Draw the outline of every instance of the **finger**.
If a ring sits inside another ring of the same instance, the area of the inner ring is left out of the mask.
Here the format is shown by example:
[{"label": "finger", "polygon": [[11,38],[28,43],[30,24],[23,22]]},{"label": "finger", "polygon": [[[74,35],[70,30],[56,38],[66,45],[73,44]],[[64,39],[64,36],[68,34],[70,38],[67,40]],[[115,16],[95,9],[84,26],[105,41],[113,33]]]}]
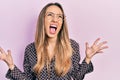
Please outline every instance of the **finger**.
[{"label": "finger", "polygon": [[90,48],[89,47],[89,45],[87,41],[86,43],[86,49]]},{"label": "finger", "polygon": [[100,38],[97,38],[94,42],[92,46],[90,47],[94,48],[97,44],[99,42]]},{"label": "finger", "polygon": [[97,52],[103,50],[103,49],[107,49],[108,47],[109,46],[104,46],[100,48],[99,49]]},{"label": "finger", "polygon": [[0,46],[0,51],[1,53],[5,53],[5,52]]},{"label": "finger", "polygon": [[0,51],[0,60],[2,60],[2,53]]},{"label": "finger", "polygon": [[99,50],[101,51],[97,51],[96,53],[103,53],[103,51]]},{"label": "finger", "polygon": [[107,41],[104,41],[100,43],[99,42],[98,47],[100,47],[107,43]]},{"label": "finger", "polygon": [[9,50],[7,50],[9,56],[11,56],[11,51]]},{"label": "finger", "polygon": [[0,55],[0,61],[1,59],[1,53]]},{"label": "finger", "polygon": [[100,39],[101,38],[98,38],[94,41],[93,46],[97,44]]},{"label": "finger", "polygon": [[109,48],[107,47],[109,46],[104,46],[99,49],[101,50]]}]

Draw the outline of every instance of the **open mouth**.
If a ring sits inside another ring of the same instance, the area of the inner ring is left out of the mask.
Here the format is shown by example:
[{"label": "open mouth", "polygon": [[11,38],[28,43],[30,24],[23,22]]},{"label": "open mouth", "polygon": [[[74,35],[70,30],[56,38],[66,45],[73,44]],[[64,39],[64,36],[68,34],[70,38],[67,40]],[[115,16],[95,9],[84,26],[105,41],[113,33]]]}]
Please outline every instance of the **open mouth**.
[{"label": "open mouth", "polygon": [[57,29],[57,26],[55,25],[50,25],[50,32],[51,34],[55,34]]}]

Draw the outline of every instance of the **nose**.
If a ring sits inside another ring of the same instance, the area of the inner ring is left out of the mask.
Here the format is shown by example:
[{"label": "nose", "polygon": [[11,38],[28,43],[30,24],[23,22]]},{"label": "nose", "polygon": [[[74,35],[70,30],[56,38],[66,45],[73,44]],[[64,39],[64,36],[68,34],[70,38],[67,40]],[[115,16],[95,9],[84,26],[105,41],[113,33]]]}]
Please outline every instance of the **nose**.
[{"label": "nose", "polygon": [[58,18],[55,14],[52,19],[52,20],[56,22],[57,20],[58,22]]}]

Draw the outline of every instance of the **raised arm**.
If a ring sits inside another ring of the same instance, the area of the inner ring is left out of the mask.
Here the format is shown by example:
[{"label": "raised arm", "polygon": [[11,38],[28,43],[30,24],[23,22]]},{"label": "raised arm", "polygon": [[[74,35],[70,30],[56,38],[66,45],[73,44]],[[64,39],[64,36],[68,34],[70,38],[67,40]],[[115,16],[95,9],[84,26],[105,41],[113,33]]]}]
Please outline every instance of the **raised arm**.
[{"label": "raised arm", "polygon": [[80,56],[79,45],[76,41],[72,40],[71,39],[71,43],[73,50],[72,63],[73,68],[72,66],[72,70],[71,75],[73,78],[73,80],[83,80],[85,76],[85,74],[89,73],[93,71],[93,66],[91,62],[88,64],[86,63],[85,59],[83,60],[81,64],[80,63]]},{"label": "raised arm", "polygon": [[99,53],[103,53],[103,50],[109,47],[105,45],[107,42],[108,41],[98,42],[100,41],[100,37],[99,39],[98,37],[90,47],[89,45],[86,41],[86,49],[85,53],[86,53],[85,61],[89,64],[89,63],[94,55],[98,54]]},{"label": "raised arm", "polygon": [[91,62],[92,57],[96,54],[99,53],[101,53],[103,49],[105,49],[109,47],[104,45],[108,42],[105,41],[98,43],[100,39],[99,37],[98,40],[97,38],[91,47],[90,48],[87,42],[86,45],[86,50],[85,51],[86,55],[84,59],[80,65],[80,54],[78,53],[80,53],[79,49],[79,45],[76,41],[72,40],[71,41],[72,47],[74,51],[72,58],[73,69],[72,70],[72,76],[74,80],[83,80],[85,76],[85,74],[89,73],[93,71],[93,64]]},{"label": "raised arm", "polygon": [[31,53],[28,45],[25,50],[24,61],[24,65],[23,63],[24,68],[24,72],[23,72],[19,69],[18,69],[16,65],[13,64],[13,60],[11,54],[11,53],[9,50],[7,54],[1,47],[0,50],[1,51],[0,56],[1,60],[5,61],[9,67],[9,69],[6,75],[7,78],[11,80],[34,80],[36,78],[33,71],[32,72],[31,65],[29,59],[28,54]]},{"label": "raised arm", "polygon": [[0,60],[3,60],[8,66],[10,70],[13,70],[15,66],[14,65],[13,59],[11,55],[11,51],[9,50],[8,49],[6,53],[0,46]]}]

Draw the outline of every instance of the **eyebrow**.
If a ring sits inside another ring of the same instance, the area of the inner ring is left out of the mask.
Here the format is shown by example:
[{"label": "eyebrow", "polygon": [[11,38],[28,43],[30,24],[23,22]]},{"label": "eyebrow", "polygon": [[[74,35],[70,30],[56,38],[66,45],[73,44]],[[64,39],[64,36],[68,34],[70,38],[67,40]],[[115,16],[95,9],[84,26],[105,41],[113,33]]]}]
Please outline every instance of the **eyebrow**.
[{"label": "eyebrow", "polygon": [[[45,13],[49,13],[56,14],[54,12],[47,12]],[[57,15],[64,15],[62,13],[58,13]]]}]

